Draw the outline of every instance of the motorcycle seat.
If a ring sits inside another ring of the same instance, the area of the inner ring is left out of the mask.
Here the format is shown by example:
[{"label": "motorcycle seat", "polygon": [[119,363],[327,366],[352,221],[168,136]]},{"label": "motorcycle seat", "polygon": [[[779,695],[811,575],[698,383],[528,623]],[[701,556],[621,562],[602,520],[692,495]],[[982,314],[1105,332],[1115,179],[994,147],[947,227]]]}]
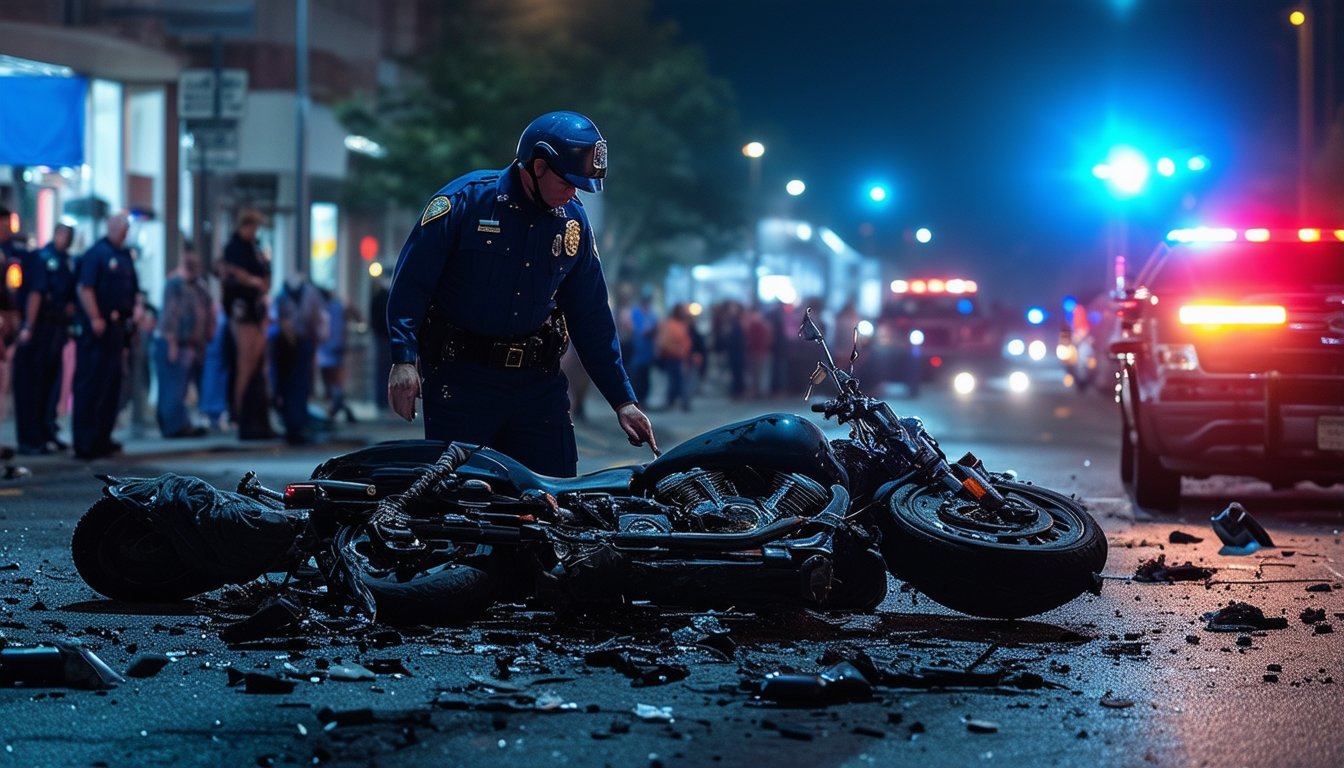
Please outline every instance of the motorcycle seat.
[{"label": "motorcycle seat", "polygon": [[530,490],[540,490],[555,496],[570,493],[605,493],[615,495],[629,495],[632,484],[643,467],[635,465],[611,468],[571,478],[551,477],[537,474],[509,456],[494,450],[486,448],[475,453],[459,471],[465,477],[474,477],[491,483],[497,492],[504,489],[499,486],[501,482],[511,485],[515,491],[519,493]]}]

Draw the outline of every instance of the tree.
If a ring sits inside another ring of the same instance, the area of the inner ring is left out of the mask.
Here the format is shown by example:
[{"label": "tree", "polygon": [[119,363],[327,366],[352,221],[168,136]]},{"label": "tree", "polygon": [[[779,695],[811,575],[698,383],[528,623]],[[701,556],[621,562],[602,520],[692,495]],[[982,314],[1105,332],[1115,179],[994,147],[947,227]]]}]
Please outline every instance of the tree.
[{"label": "tree", "polygon": [[571,0],[561,3],[532,0],[443,0],[443,38],[436,54],[407,64],[423,79],[414,87],[378,94],[374,111],[350,104],[341,111],[348,128],[373,139],[387,149],[383,158],[359,157],[354,165],[352,203],[384,205],[388,199],[417,208],[446,181],[475,168],[502,167],[513,155],[518,134],[534,116],[557,109],[573,109],[593,117],[610,143],[609,176],[603,198],[606,222],[599,247],[609,273],[654,276],[678,257],[670,243],[691,233],[720,247],[741,234],[743,207],[737,182],[734,96],[727,83],[709,73],[702,51],[677,42],[675,26],[650,24],[645,0]]}]

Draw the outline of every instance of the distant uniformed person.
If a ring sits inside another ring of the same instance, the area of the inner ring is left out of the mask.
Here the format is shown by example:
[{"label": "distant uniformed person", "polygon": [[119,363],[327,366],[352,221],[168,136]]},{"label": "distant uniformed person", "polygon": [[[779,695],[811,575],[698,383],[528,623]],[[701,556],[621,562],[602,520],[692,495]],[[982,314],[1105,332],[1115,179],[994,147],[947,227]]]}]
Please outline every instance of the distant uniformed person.
[{"label": "distant uniformed person", "polygon": [[414,419],[416,397],[423,395],[426,438],[487,445],[508,454],[536,472],[554,476],[574,476],[577,468],[577,451],[561,357],[571,339],[595,386],[612,406],[631,443],[657,448],[651,424],[638,406],[621,359],[617,336],[591,226],[575,191],[600,192],[607,167],[607,144],[591,120],[575,112],[553,112],[537,118],[522,133],[512,165],[502,171],[475,171],[452,181],[433,196],[405,243],[395,269],[387,313],[393,365],[388,381],[389,405],[406,420]]},{"label": "distant uniformed person", "polygon": [[53,453],[66,447],[57,437],[56,418],[61,389],[64,349],[74,317],[76,295],[75,276],[69,251],[74,235],[73,227],[61,223],[55,229],[51,241],[29,259],[23,282],[29,287],[24,308],[24,320],[14,360],[15,375],[13,384],[19,452],[25,454]]},{"label": "distant uniformed person", "polygon": [[77,276],[78,293],[76,363],[73,387],[73,445],[76,458],[91,459],[110,456],[122,447],[112,440],[124,370],[123,359],[128,343],[128,334],[134,332],[133,321],[138,285],[135,267],[129,250],[123,247],[129,228],[128,215],[120,211],[108,218],[106,235],[81,256]]}]

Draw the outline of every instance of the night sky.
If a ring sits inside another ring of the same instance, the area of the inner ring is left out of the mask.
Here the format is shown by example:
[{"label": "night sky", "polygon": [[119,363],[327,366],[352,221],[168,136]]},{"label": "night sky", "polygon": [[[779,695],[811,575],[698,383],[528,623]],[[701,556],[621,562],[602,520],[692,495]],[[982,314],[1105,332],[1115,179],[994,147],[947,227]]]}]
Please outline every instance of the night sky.
[{"label": "night sky", "polygon": [[[1296,147],[1297,30],[1287,22],[1288,3],[1272,0],[861,0],[801,1],[654,0],[654,19],[676,21],[683,40],[705,49],[712,72],[734,85],[744,140],[766,143],[762,188],[768,208],[829,226],[862,251],[885,258],[911,273],[951,267],[1044,302],[1063,292],[1098,292],[1105,277],[1107,220],[1119,207],[1091,171],[1113,144],[1131,144],[1151,157],[1206,155],[1211,167],[1203,175],[1154,176],[1148,193],[1123,204],[1137,254],[1146,254],[1168,227],[1226,213],[1238,198],[1291,196]],[[866,190],[877,181],[894,192],[882,207],[865,200]],[[781,190],[795,176],[809,185],[805,195],[791,201]],[[922,225],[933,229],[933,243],[917,247],[907,233]]]}]

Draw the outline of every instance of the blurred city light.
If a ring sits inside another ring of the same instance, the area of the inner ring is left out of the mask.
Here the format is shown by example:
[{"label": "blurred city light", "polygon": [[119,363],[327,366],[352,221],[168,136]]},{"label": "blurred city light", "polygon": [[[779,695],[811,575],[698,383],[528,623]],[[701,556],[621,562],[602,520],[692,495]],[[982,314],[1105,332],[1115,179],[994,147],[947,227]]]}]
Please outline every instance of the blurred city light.
[{"label": "blurred city light", "polygon": [[1029,357],[1033,360],[1038,361],[1042,360],[1046,357],[1047,349],[1046,344],[1042,341],[1038,339],[1032,341],[1028,346],[1027,352]]},{"label": "blurred city light", "polygon": [[1290,15],[1289,19],[1291,24],[1295,26],[1300,26],[1305,23],[1306,18],[1304,12],[1295,10]]},{"label": "blurred city light", "polygon": [[886,200],[888,194],[886,189],[884,187],[875,185],[870,188],[868,193],[871,200],[878,202]]},{"label": "blurred city light", "polygon": [[743,147],[742,151],[745,156],[752,158],[761,158],[765,152],[765,146],[759,142],[751,142]]},{"label": "blurred city light", "polygon": [[909,341],[912,346],[919,346],[924,343],[925,337],[921,330],[915,329],[909,335]]},{"label": "blurred city light", "polygon": [[785,304],[794,304],[798,299],[798,293],[790,276],[786,275],[766,275],[759,278],[759,299],[766,301],[777,300]]},{"label": "blurred city light", "polygon": [[894,293],[906,293],[911,289],[908,281],[899,279],[891,281],[890,290]]},{"label": "blurred city light", "polygon": [[6,285],[11,291],[19,289],[22,285],[23,281],[22,268],[19,263],[11,263],[6,270],[5,277]]},{"label": "blurred city light", "polygon": [[691,302],[688,306],[688,312],[693,316],[700,316],[703,312],[703,306],[697,302]]},{"label": "blurred city light", "polygon": [[867,320],[860,320],[856,327],[859,334],[864,337],[869,337],[873,335],[875,331],[875,328],[872,322]]},{"label": "blurred city light", "polygon": [[844,253],[845,245],[842,239],[831,230],[824,228],[820,230],[820,236],[824,243],[833,250],[836,254],[840,254]]},{"label": "blurred city light", "polygon": [[812,238],[813,232],[812,227],[806,223],[799,223],[796,229],[795,233],[798,239],[804,241],[808,241]]},{"label": "blurred city light", "polygon": [[957,309],[960,314],[968,315],[972,313],[974,306],[972,301],[967,298],[962,298],[957,303]]},{"label": "blurred city light", "polygon": [[1031,307],[1026,313],[1026,318],[1029,323],[1033,325],[1040,325],[1046,320],[1046,313],[1042,308],[1036,307]]},{"label": "blurred city light", "polygon": [[953,385],[956,392],[963,395],[969,394],[975,389],[975,379],[973,375],[967,372],[963,372],[956,375],[953,382]]},{"label": "blurred city light", "polygon": [[1175,163],[1171,158],[1163,157],[1158,160],[1155,167],[1158,173],[1165,177],[1171,177],[1176,171]]},{"label": "blurred city light", "polygon": [[380,262],[375,262],[369,263],[368,272],[371,277],[377,278],[383,274],[383,267]]},{"label": "blurred city light", "polygon": [[1066,295],[1062,301],[1062,307],[1065,313],[1071,314],[1077,306],[1078,304],[1077,300],[1071,295]]},{"label": "blurred city light", "polygon": [[921,243],[927,243],[931,241],[931,232],[928,228],[922,227],[916,230],[915,236],[916,240]]},{"label": "blurred city light", "polygon": [[1200,155],[1190,158],[1187,163],[1187,166],[1190,171],[1198,172],[1206,170],[1208,167],[1209,161],[1205,156]]},{"label": "blurred city light", "polygon": [[1093,175],[1105,181],[1113,196],[1120,198],[1135,196],[1143,190],[1149,175],[1149,165],[1146,159],[1138,150],[1128,146],[1116,146],[1111,149],[1105,163],[1093,167]]},{"label": "blurred city light", "polygon": [[789,195],[794,196],[799,196],[805,191],[806,187],[805,183],[798,179],[793,179],[786,183],[786,190]]},{"label": "blurred city light", "polygon": [[355,135],[347,135],[344,140],[344,144],[347,149],[353,152],[377,158],[383,157],[387,154],[386,149],[376,142],[363,136]]},{"label": "blurred city light", "polygon": [[1026,350],[1026,344],[1022,339],[1014,338],[1007,345],[1006,349],[1009,355],[1014,356],[1020,356],[1024,354]]},{"label": "blurred city light", "polygon": [[1018,371],[1011,374],[1008,381],[1009,388],[1011,391],[1019,393],[1027,391],[1029,384],[1029,379],[1026,373]]},{"label": "blurred city light", "polygon": [[360,240],[359,248],[361,257],[366,261],[372,261],[378,256],[379,245],[377,239],[372,236],[365,236]]}]

